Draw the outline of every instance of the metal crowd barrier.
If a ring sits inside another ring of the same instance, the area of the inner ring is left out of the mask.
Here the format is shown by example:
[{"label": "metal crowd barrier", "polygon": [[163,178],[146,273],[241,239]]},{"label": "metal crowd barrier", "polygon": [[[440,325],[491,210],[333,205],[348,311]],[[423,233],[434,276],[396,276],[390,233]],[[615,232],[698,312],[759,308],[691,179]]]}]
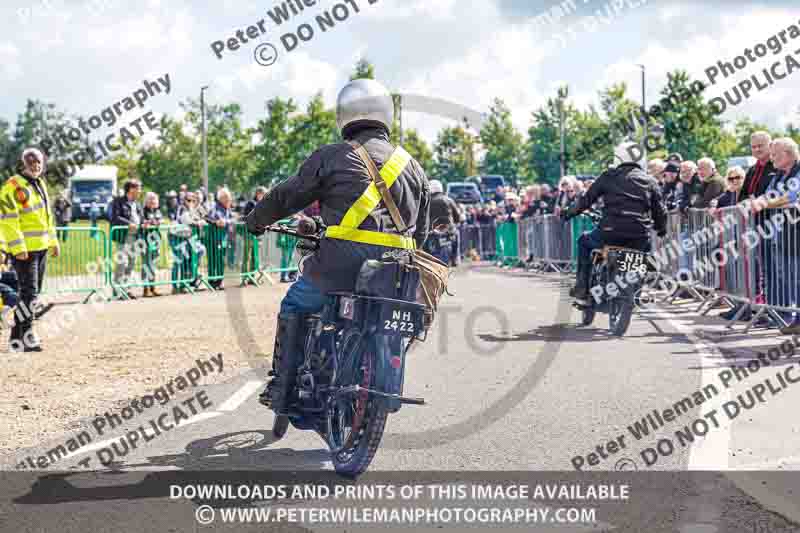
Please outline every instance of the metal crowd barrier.
[{"label": "metal crowd barrier", "polygon": [[533,269],[560,272],[575,269],[578,255],[578,240],[583,233],[593,229],[594,225],[589,217],[581,216],[573,218],[571,222],[565,223],[557,215],[540,215],[519,220],[519,240],[520,258],[527,260]]},{"label": "metal crowd barrier", "polygon": [[272,232],[266,232],[259,240],[258,247],[259,279],[268,274],[293,272],[297,271],[300,255],[296,248],[297,239],[293,237]]},{"label": "metal crowd barrier", "polygon": [[267,273],[281,271],[291,272],[297,270],[297,257],[293,242],[271,246],[279,237],[272,232],[260,237],[251,236],[243,223],[236,222],[220,227],[207,223],[189,226],[177,224],[131,230],[126,226],[75,226],[57,228],[61,252],[58,258],[49,258],[42,294],[88,293],[87,302],[91,295],[102,291],[104,297],[127,299],[130,288],[166,286],[191,292],[202,285],[211,290],[227,279],[239,283],[257,283]]},{"label": "metal crowd barrier", "polygon": [[668,220],[668,235],[663,239],[656,239],[654,251],[662,276],[674,281],[675,289],[670,298],[674,300],[683,291],[688,291],[692,297],[700,301],[698,312],[707,306],[703,314],[707,313],[722,301],[738,309],[729,328],[733,328],[734,321],[751,309],[756,311],[748,322],[745,332],[764,315],[770,316],[776,325],[788,325],[800,312],[800,236],[797,224],[800,220],[800,212],[797,208],[767,209],[758,213],[736,206],[712,211],[691,209],[685,214],[671,213]]},{"label": "metal crowd barrier", "polygon": [[70,293],[87,294],[87,298],[107,285],[107,278],[102,260],[106,257],[109,243],[108,227],[76,226],[57,228],[57,233],[60,243],[60,253],[58,258],[48,257],[45,276],[42,289],[42,294],[65,294]]},{"label": "metal crowd barrier", "polygon": [[480,225],[478,224],[464,224],[459,227],[460,239],[460,246],[462,257],[466,258],[470,258],[473,251],[483,260],[494,260],[497,254],[496,245],[496,232],[497,226],[493,224]]}]

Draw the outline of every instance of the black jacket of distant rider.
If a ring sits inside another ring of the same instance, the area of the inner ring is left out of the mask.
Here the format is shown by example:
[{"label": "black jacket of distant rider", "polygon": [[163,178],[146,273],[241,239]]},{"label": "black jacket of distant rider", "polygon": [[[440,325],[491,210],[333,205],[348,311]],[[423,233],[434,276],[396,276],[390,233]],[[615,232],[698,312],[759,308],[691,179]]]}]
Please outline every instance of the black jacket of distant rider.
[{"label": "black jacket of distant rider", "polygon": [[451,226],[460,221],[461,214],[457,204],[454,200],[443,193],[435,193],[431,196],[430,205],[430,225],[432,229],[441,224],[446,224]]},{"label": "black jacket of distant rider", "polygon": [[[289,178],[272,189],[247,216],[248,229],[268,225],[300,211],[318,199],[322,218],[326,226],[338,225],[346,213],[361,196],[370,184],[371,179],[366,167],[353,148],[347,142],[322,146],[302,164],[297,175]],[[354,290],[357,276],[363,262],[368,259],[378,259],[391,248],[343,240],[324,238],[320,244],[319,250],[303,264],[303,272],[315,286],[324,292]],[[423,247],[429,228],[430,193],[428,180],[423,168],[412,159],[389,190],[418,247]],[[343,130],[344,140],[355,140],[363,145],[379,169],[392,155],[395,146],[390,145],[388,131],[372,122],[361,121],[351,124]],[[398,233],[382,200],[359,227],[363,230]]]},{"label": "black jacket of distant rider", "polygon": [[585,194],[578,198],[574,211],[579,212],[588,209],[602,197],[604,204],[603,215],[598,227],[603,233],[625,238],[641,238],[648,237],[651,228],[659,233],[666,230],[666,213],[659,184],[635,163],[626,163],[605,172],[598,178]]}]

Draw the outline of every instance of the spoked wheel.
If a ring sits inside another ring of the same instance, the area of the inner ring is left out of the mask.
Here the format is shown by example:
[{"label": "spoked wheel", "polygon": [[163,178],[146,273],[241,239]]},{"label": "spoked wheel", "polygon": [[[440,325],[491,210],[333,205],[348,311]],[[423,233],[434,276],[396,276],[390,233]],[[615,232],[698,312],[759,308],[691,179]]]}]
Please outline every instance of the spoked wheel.
[{"label": "spoked wheel", "polygon": [[634,305],[631,297],[619,297],[612,299],[609,303],[609,329],[614,336],[621,337],[626,333],[630,323]]},{"label": "spoked wheel", "polygon": [[[336,472],[344,476],[355,477],[363,473],[368,467],[374,457],[383,435],[387,416],[387,412],[381,403],[370,397],[366,391],[360,391],[355,394],[341,396],[332,399],[328,410],[329,444],[331,448],[332,459]],[[354,368],[342,368],[341,384],[358,384],[363,388],[370,388],[375,381],[375,354],[369,349],[372,343],[362,343],[360,332],[347,332],[342,342],[343,362],[352,361]],[[356,354],[355,358],[348,354]]]}]

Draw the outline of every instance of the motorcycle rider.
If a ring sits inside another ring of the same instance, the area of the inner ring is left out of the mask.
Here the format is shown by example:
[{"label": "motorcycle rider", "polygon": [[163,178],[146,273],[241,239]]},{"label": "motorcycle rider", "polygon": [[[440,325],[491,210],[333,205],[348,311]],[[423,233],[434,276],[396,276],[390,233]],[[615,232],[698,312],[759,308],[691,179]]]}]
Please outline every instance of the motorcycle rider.
[{"label": "motorcycle rider", "polygon": [[596,229],[581,236],[578,241],[579,256],[576,284],[569,294],[581,304],[588,301],[591,270],[591,251],[606,245],[620,246],[650,252],[650,227],[662,238],[666,233],[666,212],[658,182],[645,171],[641,148],[634,142],[624,142],[616,147],[613,160],[619,165],[604,172],[584,194],[562,216],[566,221],[588,209],[600,199],[604,202],[603,215]]},{"label": "motorcycle rider", "polygon": [[446,264],[450,264],[450,256],[452,252],[452,244],[456,237],[456,228],[455,224],[461,221],[461,212],[456,202],[444,193],[443,186],[440,180],[430,180],[430,218],[432,231],[429,235],[424,247],[425,251],[432,254]]},{"label": "motorcycle rider", "polygon": [[[277,325],[271,380],[259,399],[278,415],[287,415],[295,374],[302,361],[305,316],[320,311],[326,302],[326,293],[336,291],[353,292],[362,263],[369,259],[380,259],[384,253],[393,249],[413,249],[425,243],[429,226],[429,185],[424,170],[401,146],[391,146],[389,139],[394,117],[394,102],[386,88],[374,80],[360,79],[349,82],[339,93],[337,101],[337,125],[345,142],[323,146],[314,152],[301,166],[297,174],[274,187],[247,216],[247,227],[252,234],[263,234],[266,226],[290,216],[319,201],[322,219],[327,228],[317,251],[303,263],[303,273],[288,290],[281,304]],[[356,150],[358,145],[363,146],[378,168],[408,228],[404,234],[399,233],[363,161]]]}]

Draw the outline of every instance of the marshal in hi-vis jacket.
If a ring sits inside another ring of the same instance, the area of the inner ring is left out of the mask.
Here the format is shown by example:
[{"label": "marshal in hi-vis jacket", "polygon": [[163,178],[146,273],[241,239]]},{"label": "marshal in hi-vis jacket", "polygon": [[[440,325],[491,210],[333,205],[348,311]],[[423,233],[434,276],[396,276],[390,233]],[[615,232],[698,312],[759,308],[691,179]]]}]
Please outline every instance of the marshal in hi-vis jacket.
[{"label": "marshal in hi-vis jacket", "polygon": [[54,218],[50,210],[50,204],[43,178],[38,179],[37,187],[27,178],[19,175],[15,175],[8,179],[0,189],[0,235],[11,255],[18,255],[22,253],[46,250],[58,246],[54,223]]}]

